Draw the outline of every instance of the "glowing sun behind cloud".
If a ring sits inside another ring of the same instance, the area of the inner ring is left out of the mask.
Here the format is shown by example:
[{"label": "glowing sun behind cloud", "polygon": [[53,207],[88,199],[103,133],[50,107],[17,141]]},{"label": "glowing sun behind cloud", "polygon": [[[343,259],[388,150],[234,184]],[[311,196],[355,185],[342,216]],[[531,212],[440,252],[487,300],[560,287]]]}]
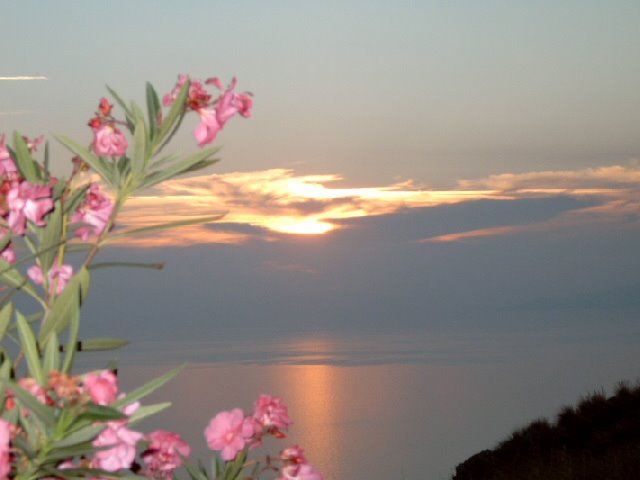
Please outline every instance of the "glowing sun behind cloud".
[{"label": "glowing sun behind cloud", "polygon": [[280,169],[201,176],[169,181],[148,195],[133,198],[121,217],[121,225],[143,226],[227,212],[219,224],[194,226],[127,241],[128,246],[162,246],[216,243],[242,243],[257,237],[270,242],[280,235],[324,235],[348,226],[346,219],[392,214],[402,209],[433,207],[487,199],[507,201],[525,198],[561,196],[603,198],[600,209],[585,209],[541,225],[525,227],[507,226],[479,231],[459,232],[420,240],[424,243],[437,243],[508,234],[529,229],[555,228],[569,219],[573,222],[598,221],[620,210],[619,202],[626,202],[627,208],[637,208],[639,168],[614,166],[575,171],[533,172],[522,174],[504,174],[481,179],[460,181],[458,189],[439,191],[419,189],[410,180],[380,187],[352,188],[333,188],[330,183],[343,179],[337,175],[296,175],[292,170]]},{"label": "glowing sun behind cloud", "polygon": [[[291,170],[273,169],[264,171],[242,172],[194,177],[167,182],[150,195],[138,197],[131,200],[121,218],[122,223],[133,226],[142,226],[225,212],[222,228],[208,226],[192,227],[182,235],[178,231],[136,241],[135,245],[166,246],[175,240],[176,244],[211,243],[239,243],[248,240],[251,235],[245,233],[235,234],[233,228],[229,231],[228,225],[253,227],[267,233],[297,235],[322,235],[344,227],[344,219],[389,214],[403,208],[426,207],[484,198],[498,198],[498,192],[493,190],[431,191],[417,189],[410,181],[379,187],[355,188],[331,188],[328,184],[342,179],[337,175],[316,175],[298,176]],[[166,215],[167,210],[173,212],[171,217]]]}]

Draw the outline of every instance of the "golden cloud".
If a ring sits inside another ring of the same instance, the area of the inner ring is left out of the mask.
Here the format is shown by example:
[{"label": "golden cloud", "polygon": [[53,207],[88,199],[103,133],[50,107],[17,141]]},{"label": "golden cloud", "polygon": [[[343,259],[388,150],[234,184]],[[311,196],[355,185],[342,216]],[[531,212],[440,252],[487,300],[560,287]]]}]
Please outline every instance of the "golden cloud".
[{"label": "golden cloud", "polygon": [[548,221],[533,225],[516,225],[448,234],[421,240],[426,243],[457,241],[485,236],[510,234],[526,230],[560,228],[564,225],[609,219],[638,211],[638,190],[640,169],[633,167],[612,166],[572,171],[552,171],[493,175],[483,179],[461,180],[455,190],[427,190],[418,188],[412,181],[398,182],[387,186],[352,188],[334,187],[335,183],[344,179],[338,175],[296,175],[293,170],[281,169],[208,175],[167,181],[148,195],[132,199],[120,219],[125,225],[138,227],[227,212],[220,224],[186,227],[126,242],[130,246],[154,246],[187,245],[202,243],[243,243],[254,237],[258,231],[262,239],[273,240],[283,234],[314,235],[324,234],[345,227],[345,219],[392,214],[403,209],[433,207],[488,199],[505,201],[526,198],[563,196],[582,197],[602,197],[603,205],[566,212]]}]

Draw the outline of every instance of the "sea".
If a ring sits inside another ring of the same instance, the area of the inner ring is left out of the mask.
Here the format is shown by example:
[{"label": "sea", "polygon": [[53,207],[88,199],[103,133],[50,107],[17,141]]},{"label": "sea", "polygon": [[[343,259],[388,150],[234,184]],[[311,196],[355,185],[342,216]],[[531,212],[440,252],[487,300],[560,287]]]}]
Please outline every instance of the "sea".
[{"label": "sea", "polygon": [[192,457],[209,466],[212,457],[202,434],[208,422],[217,412],[238,407],[249,412],[260,393],[282,397],[294,422],[284,439],[269,439],[257,454],[276,453],[294,443],[303,447],[310,462],[329,480],[429,480],[450,479],[459,463],[483,449],[492,449],[514,431],[541,417],[552,420],[563,406],[575,403],[592,392],[612,392],[620,381],[636,382],[640,376],[640,328],[634,322],[613,331],[605,328],[538,333],[388,332],[337,335],[309,334],[300,337],[246,338],[221,338],[216,340],[138,341],[118,352],[88,353],[80,362],[83,368],[98,368],[113,360],[118,367],[121,389],[126,392],[181,365],[181,373],[142,402],[146,404],[171,401],[172,407],[145,421],[140,428],[146,431],[161,429],[179,432],[193,447]]}]

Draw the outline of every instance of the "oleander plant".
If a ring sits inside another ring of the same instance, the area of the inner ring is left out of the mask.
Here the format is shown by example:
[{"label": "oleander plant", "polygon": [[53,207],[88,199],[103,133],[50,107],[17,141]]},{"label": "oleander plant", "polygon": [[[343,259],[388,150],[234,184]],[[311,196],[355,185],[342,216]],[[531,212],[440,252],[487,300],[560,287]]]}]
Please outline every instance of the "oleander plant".
[{"label": "oleander plant", "polygon": [[[114,241],[121,242],[132,236],[217,220],[217,216],[198,217],[176,222],[136,227],[118,225],[118,215],[130,197],[141,191],[181,175],[198,171],[215,164],[218,148],[210,146],[219,132],[233,116],[250,117],[254,98],[248,93],[237,93],[235,79],[226,87],[217,77],[200,81],[181,74],[173,90],[161,99],[152,85],[146,83],[146,111],[133,101],[128,103],[108,87],[112,101],[103,97],[88,124],[93,133],[92,143],[86,147],[61,134],[54,137],[72,153],[69,178],[56,178],[49,170],[49,143],[42,137],[30,139],[16,132],[10,137],[0,136],[0,479],[77,478],[138,478],[169,479],[181,475],[194,480],[275,478],[280,479],[319,480],[324,477],[309,464],[301,447],[293,445],[274,455],[252,455],[267,437],[283,439],[291,423],[286,406],[279,397],[260,395],[250,413],[237,408],[215,414],[204,430],[204,440],[212,451],[210,461],[190,461],[191,448],[177,433],[161,430],[145,433],[135,429],[142,420],[171,406],[169,402],[144,405],[141,400],[180,372],[177,368],[131,391],[120,392],[116,370],[107,368],[85,372],[76,371],[76,359],[93,351],[120,348],[128,342],[117,338],[83,338],[81,332],[81,309],[90,289],[93,270],[114,265],[96,261],[97,252]],[[201,118],[193,133],[200,150],[188,155],[162,153],[191,111]],[[117,118],[112,100],[120,114]]]}]

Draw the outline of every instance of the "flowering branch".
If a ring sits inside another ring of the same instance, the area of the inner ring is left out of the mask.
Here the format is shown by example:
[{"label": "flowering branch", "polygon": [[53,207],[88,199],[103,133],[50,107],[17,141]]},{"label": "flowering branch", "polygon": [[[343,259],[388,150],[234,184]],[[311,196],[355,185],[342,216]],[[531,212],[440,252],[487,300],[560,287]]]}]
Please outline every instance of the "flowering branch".
[{"label": "flowering branch", "polygon": [[[0,303],[0,480],[21,479],[143,477],[162,480],[173,478],[177,469],[183,466],[192,480],[256,478],[266,474],[279,479],[320,480],[323,476],[310,466],[300,446],[286,448],[276,457],[249,459],[250,451],[269,437],[284,439],[291,422],[286,407],[280,398],[261,394],[249,415],[237,408],[214,415],[204,432],[208,447],[215,452],[215,468],[209,472],[186,461],[192,449],[177,433],[160,430],[145,434],[134,429],[139,421],[168,407],[168,403],[141,405],[139,401],[177,375],[180,369],[173,370],[129,393],[120,392],[116,374],[108,369],[80,374],[74,373],[75,357],[80,352],[118,348],[127,342],[113,338],[80,339],[80,310],[90,286],[92,271],[101,267],[121,265],[160,269],[164,264],[94,263],[98,254],[110,241],[138,234],[217,220],[220,214],[133,229],[118,229],[118,215],[128,199],[139,191],[184,174],[197,171],[216,163],[217,148],[209,146],[233,116],[250,117],[253,101],[250,93],[236,93],[235,77],[226,88],[216,76],[202,82],[181,74],[174,88],[160,100],[152,84],[146,84],[146,113],[134,102],[126,103],[114,90],[107,88],[125,116],[118,119],[108,98],[101,98],[95,115],[87,122],[94,135],[88,148],[61,134],[55,137],[74,154],[72,172],[68,180],[55,178],[49,171],[49,148],[45,142],[43,163],[33,158],[44,137],[31,140],[15,132],[11,147],[0,134],[0,289],[7,290]],[[169,155],[157,158],[182,125],[182,119],[192,111],[201,118],[193,134],[201,150],[189,156]],[[35,300],[36,309],[25,315],[11,300],[17,293]],[[14,359],[6,341],[15,341],[20,348]],[[25,246],[29,254],[18,260],[16,244]],[[83,257],[72,263],[70,252],[82,253]],[[208,92],[207,86],[216,87],[218,95]]]}]

